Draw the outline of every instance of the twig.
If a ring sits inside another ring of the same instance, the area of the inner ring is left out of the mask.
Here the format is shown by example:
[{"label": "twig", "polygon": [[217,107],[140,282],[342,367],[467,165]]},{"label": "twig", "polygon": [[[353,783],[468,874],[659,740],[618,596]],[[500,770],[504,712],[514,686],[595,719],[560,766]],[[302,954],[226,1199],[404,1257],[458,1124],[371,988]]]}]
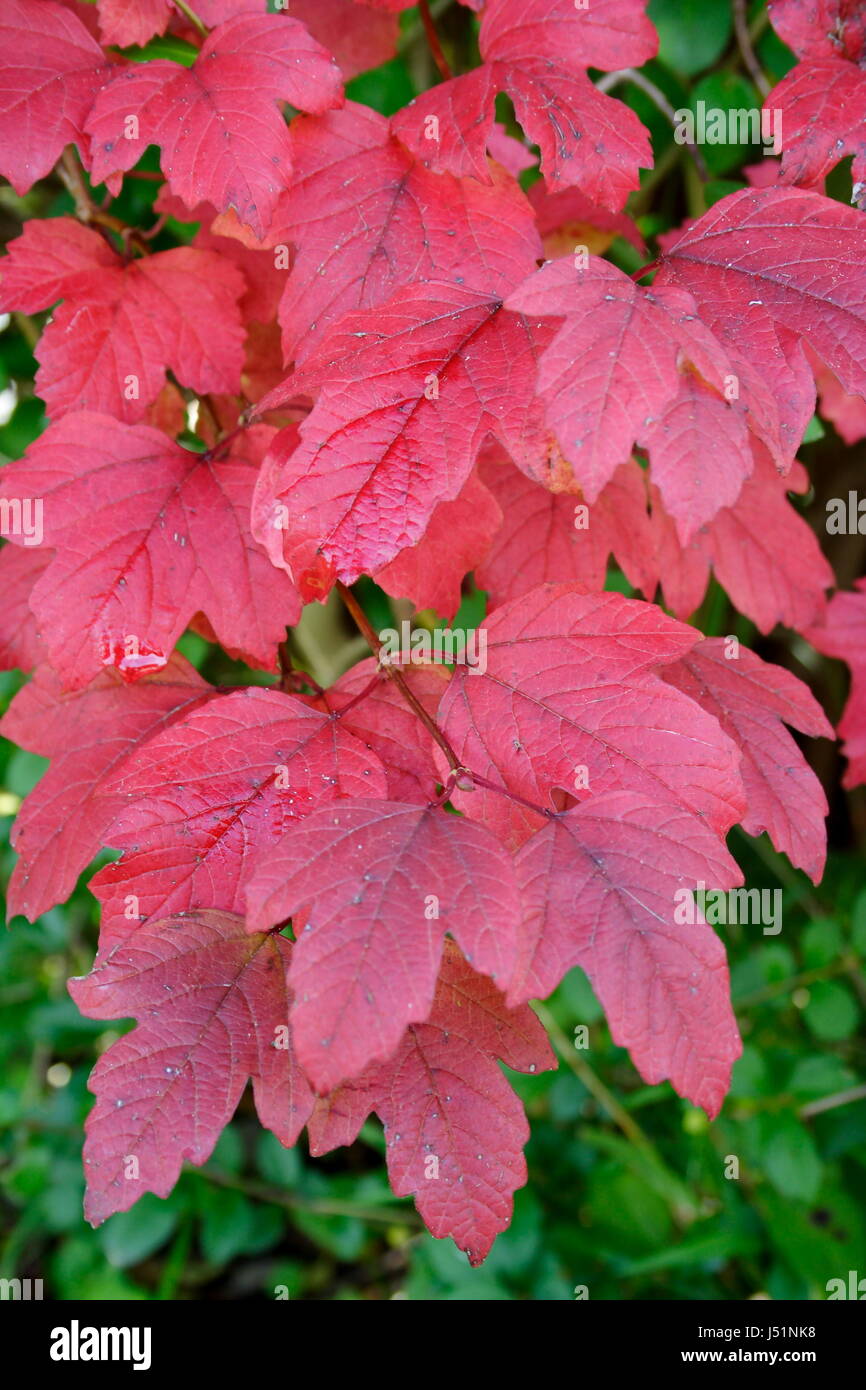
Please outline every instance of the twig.
[{"label": "twig", "polygon": [[[674,127],[677,125],[676,112],[661,89],[641,72],[637,69],[627,68],[608,73],[595,84],[599,91],[606,93],[613,87],[625,81],[631,82],[644,92]],[[702,181],[706,182],[710,177],[708,169],[700,151],[693,141],[685,140],[685,146],[689,151]]]},{"label": "twig", "polygon": [[853,1103],[862,1099],[866,1098],[866,1085],[860,1085],[829,1096],[823,1097],[800,1108],[798,1113],[801,1118],[807,1118],[841,1106]]},{"label": "twig", "polygon": [[203,37],[207,37],[209,32],[207,27],[202,20],[185,0],[174,0],[175,7],[184,15]]},{"label": "twig", "polygon": [[546,1005],[535,1001],[533,1007],[561,1058],[578,1079],[594,1097],[630,1142],[645,1150],[653,1150],[654,1146],[646,1134],[572,1045]]},{"label": "twig", "polygon": [[453,77],[453,73],[442,49],[429,6],[428,0],[419,0],[418,8],[430,51],[437,69],[444,80],[449,80]]},{"label": "twig", "polygon": [[738,47],[744,63],[762,96],[766,97],[771,89],[771,85],[761,67],[754,50],[752,34],[749,28],[747,14],[747,0],[733,0],[733,16],[735,33]]},{"label": "twig", "polygon": [[[464,771],[463,767],[451,744],[411,690],[399,666],[386,663],[381,668],[387,677],[395,682],[403,697],[445,755],[449,766],[454,771]],[[341,598],[374,654],[379,658],[383,645],[352,592],[339,580],[336,587]]]},{"label": "twig", "polygon": [[121,237],[125,246],[133,244],[144,254],[149,254],[150,249],[139,231],[131,227],[120,219],[98,207],[94,202],[87,188],[82,168],[73,149],[70,145],[65,149],[57,168],[57,172],[73,198],[77,218],[85,224],[92,224],[105,231],[112,231]]}]

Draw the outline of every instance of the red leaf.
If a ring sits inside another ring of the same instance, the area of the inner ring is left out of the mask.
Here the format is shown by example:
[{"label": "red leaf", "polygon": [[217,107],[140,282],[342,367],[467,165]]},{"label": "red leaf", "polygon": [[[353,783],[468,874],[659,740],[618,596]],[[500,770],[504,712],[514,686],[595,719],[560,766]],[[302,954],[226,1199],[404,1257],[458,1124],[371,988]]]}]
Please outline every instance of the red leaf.
[{"label": "red leaf", "polygon": [[513,180],[498,172],[488,189],[473,180],[434,175],[410,157],[390,133],[388,120],[368,108],[350,102],[344,110],[294,121],[290,131],[293,171],[292,185],[281,199],[269,241],[296,246],[297,253],[280,309],[285,359],[303,361],[335,322],[347,311],[381,305],[398,289],[414,281],[441,280],[502,296],[532,270],[542,250],[528,201]]},{"label": "red leaf", "polygon": [[757,448],[755,474],[747,480],[733,508],[721,510],[706,529],[686,549],[679,546],[672,523],[654,501],[653,518],[657,533],[660,576],[667,604],[682,618],[694,612],[704,596],[711,566],[737,608],[753,620],[761,632],[767,633],[779,622],[799,631],[819,619],[825,605],[824,590],[834,585],[835,577],[813,531],[787,498],[787,492],[805,492],[810,484],[804,468],[797,462],[788,478],[780,478],[765,451]]},{"label": "red leaf", "polygon": [[84,131],[85,122],[98,91],[111,72],[103,52],[77,16],[52,0],[4,0],[0,26],[0,147],[0,173],[7,177],[18,195],[24,195],[36,181],[49,173],[66,145],[76,143],[86,159],[89,147]]},{"label": "red leaf", "polygon": [[425,1020],[430,1014],[446,930],[457,940],[466,956],[483,973],[506,984],[516,961],[519,900],[511,859],[483,827],[434,807],[365,800],[343,802],[314,811],[260,860],[247,889],[250,929],[263,931],[292,915],[296,938],[290,977],[295,996],[292,1017],[293,1037],[301,1063],[316,1088],[324,1093],[394,1053],[409,1023]]},{"label": "red leaf", "polygon": [[503,313],[500,299],[445,283],[410,285],[377,310],[346,315],[297,376],[261,403],[268,410],[299,392],[319,391],[316,406],[300,427],[301,445],[294,449],[294,431],[277,437],[259,478],[253,512],[253,531],[275,563],[292,575],[304,598],[324,597],[336,578],[351,585],[362,572],[376,572],[425,533],[436,504],[456,498],[469,476],[478,449],[489,431],[530,471],[544,451],[545,435],[533,406],[534,343],[530,326],[521,316]]},{"label": "red leaf", "polygon": [[845,787],[855,787],[866,781],[866,579],[859,579],[855,585],[856,593],[838,593],[831,599],[823,626],[810,629],[805,634],[815,647],[826,655],[846,661],[851,669],[851,690],[839,728],[839,735],[846,740],[845,753],[850,762],[842,782]]},{"label": "red leaf", "polygon": [[129,690],[114,672],[106,672],[83,690],[65,694],[55,673],[43,665],[13,701],[0,726],[4,736],[35,753],[52,759],[51,766],[24,802],[12,832],[12,843],[20,858],[8,886],[8,917],[21,914],[31,920],[71,895],[77,879],[105,842],[107,828],[124,803],[116,796],[102,794],[105,781],[116,777],[129,753],[213,691],[183,658],[175,654],[165,669]]},{"label": "red leaf", "polygon": [[30,609],[29,600],[34,586],[50,562],[51,556],[43,547],[22,548],[9,544],[0,549],[0,589],[3,595],[3,602],[0,606],[0,670],[16,668],[27,671],[36,666],[43,654],[35,617]]},{"label": "red leaf", "polygon": [[772,92],[769,100],[780,115],[786,133],[780,174],[783,182],[821,188],[825,176],[845,157],[853,155],[851,173],[855,188],[855,200],[862,204],[866,179],[866,74],[852,64],[832,58],[797,65]]},{"label": "red leaf", "polygon": [[93,182],[134,167],[150,143],[161,146],[163,167],[173,191],[191,207],[203,199],[226,211],[230,206],[261,237],[268,228],[279,193],[291,174],[289,135],[275,101],[288,102],[305,111],[320,112],[340,104],[342,89],[337,64],[298,21],[285,15],[258,15],[233,18],[211,31],[191,69],[163,60],[125,68],[100,92],[86,126],[93,142]]},{"label": "red leaf", "polygon": [[132,423],[141,419],[162,388],[169,367],[183,384],[198,392],[237,392],[243,358],[243,331],[237,305],[246,284],[235,267],[212,252],[182,246],[125,264],[96,232],[66,217],[46,221],[30,220],[2,263],[0,297],[5,308],[31,314],[64,299],[39,341],[37,389],[54,418],[74,409],[100,410]]},{"label": "red leaf", "polygon": [[133,5],[127,0],[97,0],[99,12],[99,25],[103,44],[124,47],[135,45],[144,46],[153,36],[165,32],[170,16],[178,16],[178,12],[168,0],[139,0]]},{"label": "red leaf", "polygon": [[284,575],[278,575],[249,534],[249,511],[256,474],[256,435],[234,442],[228,459],[212,458],[182,448],[147,426],[126,426],[105,416],[76,412],[51,427],[31,447],[25,459],[3,469],[0,492],[3,497],[26,495],[44,502],[45,543],[57,552],[30,596],[50,657],[70,690],[82,687],[104,666],[116,666],[128,680],[165,665],[178,638],[199,609],[206,614],[227,649],[266,669],[275,669],[277,646],[300,611],[296,594]]},{"label": "red leaf", "polygon": [[526,136],[540,147],[542,173],[555,186],[578,185],[589,198],[616,212],[621,208],[629,192],[639,186],[638,167],[650,167],[652,156],[647,131],[628,107],[599,91],[589,80],[586,69],[640,66],[657,52],[657,34],[644,14],[644,0],[615,0],[578,10],[572,0],[488,0],[483,12],[479,41],[483,66],[426,91],[394,118],[394,130],[415,154],[433,168],[490,181],[485,151],[494,118],[494,102],[497,91],[508,91]]},{"label": "red leaf", "polygon": [[[585,594],[575,585],[544,585],[496,610],[481,627],[487,668],[457,667],[442,702],[439,719],[463,766],[544,809],[552,809],[555,787],[582,799],[612,789],[627,789],[704,816],[716,833],[723,836],[745,811],[737,750],[713,719],[685,696],[676,701],[655,672],[692,649],[701,634],[666,617],[658,608],[613,593]],[[477,787],[473,792],[455,792],[452,800],[474,818],[482,820],[515,847],[544,822],[536,812],[516,805],[500,792]]]},{"label": "red leaf", "polygon": [[[547,405],[547,418],[588,500],[593,502],[636,443],[648,450],[654,479],[684,543],[723,506],[732,505],[752,467],[749,426],[772,444],[778,432],[774,418],[765,418],[764,401],[747,393],[730,396],[727,385],[738,377],[724,348],[698,320],[692,296],[671,288],[643,290],[612,264],[591,256],[587,265],[564,259],[548,263],[507,298],[506,306],[533,315],[563,317],[564,322],[540,358],[538,388]],[[789,457],[777,460],[787,467]]]},{"label": "red leaf", "polygon": [[585,970],[605,1011],[614,1042],[629,1049],[642,1077],[652,1085],[669,1077],[676,1091],[714,1116],[719,1112],[741,1044],[729,999],[728,972],[723,945],[697,912],[682,922],[675,909],[699,883],[718,891],[742,882],[740,870],[701,817],[627,791],[598,796],[557,818],[525,843],[516,859],[526,912],[521,966],[508,996],[510,1003],[549,993],[565,972],[577,964]]},{"label": "red leaf", "polygon": [[550,259],[573,253],[577,246],[587,245],[587,249],[597,254],[606,249],[614,235],[621,236],[643,255],[647,249],[636,223],[627,214],[608,210],[591,201],[580,190],[572,188],[552,193],[540,179],[529,190],[528,197],[535,211],[538,229],[543,241],[546,256]]},{"label": "red leaf", "polygon": [[[317,703],[319,708],[341,712],[341,724],[376,754],[385,769],[389,799],[427,803],[435,789],[431,738],[392,681],[382,676],[377,687],[348,712],[342,713],[347,705],[368,688],[378,669],[374,658],[359,662],[325,692],[325,696]],[[412,692],[433,719],[443,692],[448,683],[450,673],[441,665],[416,665],[404,670],[403,674]]]},{"label": "red leaf", "polygon": [[366,4],[356,3],[352,0],[291,0],[291,14],[304,24],[314,38],[333,54],[346,81],[391,60],[396,54],[400,27],[395,16],[371,13]]},{"label": "red leaf", "polygon": [[866,54],[866,16],[863,11],[862,0],[770,0],[767,7],[775,30],[800,58],[819,58],[837,55],[859,63]]},{"label": "red leaf", "polygon": [[[425,534],[414,546],[401,550],[395,558],[375,575],[377,583],[393,597],[411,599],[416,609],[431,609],[446,618],[451,619],[460,607],[463,578],[486,556],[503,518],[496,500],[476,475],[471,473],[461,492],[454,500],[440,503],[433,512]],[[526,479],[528,488],[534,486]]]},{"label": "red leaf", "polygon": [[[744,189],[725,197],[686,230],[666,256],[653,288],[674,282],[688,289],[698,303],[702,318],[717,334],[736,342],[741,355],[763,365],[766,340],[772,326],[807,341],[851,393],[866,395],[866,226],[858,211],[814,193],[795,188]],[[810,254],[802,254],[807,242]]]},{"label": "red leaf", "polygon": [[313,709],[296,697],[256,687],[223,694],[183,717],[135,752],[103,787],[104,794],[122,796],[125,806],[106,835],[107,844],[125,851],[120,861],[101,870],[89,885],[103,904],[103,932],[111,939],[139,929],[139,921],[206,907],[243,912],[246,883],[259,855],[275,844],[287,829],[313,809],[339,797],[385,796],[386,782],[379,760],[333,718]]},{"label": "red leaf", "polygon": [[491,609],[543,583],[576,581],[589,589],[601,591],[605,586],[609,554],[613,553],[631,584],[652,599],[657,583],[656,543],[647,505],[646,475],[634,461],[621,465],[591,507],[571,495],[556,495],[525,476],[507,460],[496,460],[492,452],[481,463],[480,476],[501,507],[503,521],[486,558],[476,571],[476,584],[487,593]]},{"label": "red leaf", "polygon": [[317,1103],[309,1124],[311,1151],[318,1155],[354,1139],[371,1110],[379,1114],[386,1132],[386,1153],[391,1186],[397,1195],[413,1195],[420,1213],[434,1237],[451,1236],[475,1266],[485,1259],[497,1234],[510,1224],[513,1192],[527,1181],[522,1149],[530,1135],[522,1107],[495,1061],[498,1057],[515,1070],[530,1072],[550,1069],[555,1063],[538,1020],[527,1006],[509,1009],[494,984],[471,969],[453,946],[446,948],[434,1005],[427,1022],[410,1026],[395,1057]]},{"label": "red leaf", "polygon": [[706,638],[678,662],[662,671],[663,678],[691,697],[714,717],[742,750],[742,775],[749,809],[742,822],[745,832],[756,837],[766,831],[775,846],[817,883],[822,876],[826,854],[824,818],[829,810],[823,788],[784,724],[788,724],[813,737],[834,738],[833,728],[806,686],[784,668],[766,663],[752,652],[723,638]]},{"label": "red leaf", "polygon": [[86,1217],[95,1227],[113,1213],[127,1209],[146,1191],[167,1197],[187,1160],[199,1166],[207,1160],[251,1077],[260,1119],[287,1146],[294,1144],[311,1111],[314,1098],[286,1043],[290,997],[285,975],[291,948],[280,936],[246,934],[242,920],[223,912],[201,912],[154,923],[97,957],[90,975],[69,980],[70,993],[85,1016],[102,1019],[136,1017],[139,1026],[111,1046],[95,1067],[88,1084],[98,1099],[88,1119],[84,1159],[87,1176]]}]

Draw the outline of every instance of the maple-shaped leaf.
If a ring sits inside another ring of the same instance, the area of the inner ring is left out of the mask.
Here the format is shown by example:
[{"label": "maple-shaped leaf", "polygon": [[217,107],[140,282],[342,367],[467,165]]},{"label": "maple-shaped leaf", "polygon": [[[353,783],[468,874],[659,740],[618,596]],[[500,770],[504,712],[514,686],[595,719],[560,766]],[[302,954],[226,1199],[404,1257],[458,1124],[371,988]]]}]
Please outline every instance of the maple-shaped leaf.
[{"label": "maple-shaped leaf", "polygon": [[606,0],[605,4],[577,8],[572,0],[490,0],[484,5],[479,41],[483,66],[439,85],[417,98],[394,119],[394,130],[415,154],[435,168],[490,180],[485,151],[494,116],[496,92],[507,91],[526,136],[541,149],[541,170],[552,187],[578,185],[592,200],[618,212],[630,191],[638,186],[638,168],[650,166],[652,157],[647,131],[629,108],[598,90],[587,77],[587,68],[641,67],[657,51],[657,35],[644,13],[644,0]]},{"label": "maple-shaped leaf", "polygon": [[809,641],[824,654],[847,662],[851,671],[850,695],[838,728],[839,736],[845,740],[844,752],[848,760],[848,767],[843,778],[843,785],[850,788],[866,782],[866,578],[856,581],[855,592],[835,594],[829,603],[823,626],[812,628],[805,633]]},{"label": "maple-shaped leaf", "polygon": [[84,131],[85,122],[99,90],[112,71],[101,48],[76,15],[53,0],[4,0],[0,21],[0,169],[19,195],[25,194],[36,181],[49,173],[66,145],[76,142],[85,160],[90,146]]},{"label": "maple-shaped leaf", "polygon": [[784,124],[785,138],[780,178],[783,182],[821,188],[825,178],[845,156],[853,156],[851,175],[855,189],[854,200],[862,205],[866,180],[866,73],[851,63],[833,58],[798,64],[773,90],[768,100]]},{"label": "maple-shaped leaf", "polygon": [[0,264],[0,301],[4,308],[31,314],[64,300],[43,332],[36,351],[40,364],[35,387],[53,418],[75,409],[101,410],[131,423],[140,420],[165,384],[166,368],[170,368],[181,382],[199,393],[238,391],[243,357],[243,329],[237,306],[246,286],[236,267],[211,251],[181,246],[125,263],[95,231],[67,218],[29,221]]},{"label": "maple-shaped leaf", "polygon": [[162,165],[173,191],[191,207],[203,199],[226,211],[231,206],[259,237],[265,235],[280,191],[291,175],[289,134],[277,102],[287,102],[303,110],[319,113],[342,102],[342,84],[336,63],[300,22],[285,15],[241,15],[215,28],[207,37],[191,69],[161,59],[124,69],[100,91],[87,123],[93,150],[93,182],[101,182],[136,165],[150,143],[162,147]]},{"label": "maple-shaped leaf", "polygon": [[220,695],[174,722],[128,757],[113,778],[104,779],[100,792],[125,802],[106,834],[106,843],[123,851],[122,859],[100,871],[89,885],[103,905],[102,932],[110,939],[139,929],[140,921],[206,907],[243,912],[246,883],[259,855],[274,845],[289,827],[319,806],[340,797],[386,796],[386,779],[378,757],[343,727],[339,717],[318,712],[299,698],[273,690],[250,688]]},{"label": "maple-shaped leaf", "polygon": [[577,247],[583,247],[588,251],[601,256],[608,248],[616,235],[621,236],[643,254],[646,249],[640,230],[632,218],[622,212],[613,212],[595,203],[575,187],[552,193],[542,179],[528,190],[528,198],[533,207],[545,254],[551,260],[563,255],[572,255]]},{"label": "maple-shaped leaf", "polygon": [[811,486],[805,469],[797,462],[786,479],[779,476],[766,452],[757,446],[754,474],[745,484],[733,508],[723,509],[685,548],[679,543],[674,525],[656,497],[653,502],[653,522],[656,533],[659,574],[666,602],[675,614],[684,618],[694,612],[704,597],[711,568],[737,608],[753,620],[760,631],[767,634],[778,622],[799,631],[818,620],[825,607],[825,590],[835,585],[833,570],[821,550],[816,535],[788,498],[788,493],[804,493]]},{"label": "maple-shaped leaf", "polygon": [[233,441],[227,458],[188,451],[147,426],[127,426],[108,417],[82,411],[62,418],[35,441],[22,461],[7,465],[0,474],[0,497],[30,497],[43,503],[45,544],[56,551],[50,564],[34,588],[30,600],[51,659],[69,689],[80,688],[105,666],[115,666],[129,679],[165,665],[179,637],[199,609],[209,618],[222,644],[234,655],[245,655],[251,664],[275,670],[277,646],[300,612],[297,596],[285,576],[277,574],[249,533],[249,514],[258,457],[255,435]]},{"label": "maple-shaped leaf", "polygon": [[[564,320],[539,361],[538,390],[547,404],[547,417],[588,501],[593,502],[637,443],[648,451],[653,479],[685,542],[721,508],[733,504],[753,466],[749,426],[772,443],[778,432],[773,419],[764,420],[763,401],[727,387],[738,379],[724,346],[698,321],[696,305],[690,294],[673,287],[644,290],[615,266],[595,257],[551,261],[509,296],[505,306],[533,315],[558,317]],[[778,459],[781,467],[789,464],[791,457]]]},{"label": "maple-shaped leaf", "polygon": [[295,998],[292,1014],[293,1040],[303,1067],[317,1091],[326,1092],[394,1052],[408,1024],[426,1019],[431,1009],[446,931],[453,935],[471,964],[504,986],[514,970],[520,906],[511,857],[483,827],[437,807],[366,799],[342,801],[315,810],[260,858],[246,891],[250,929],[263,931],[292,916],[296,940],[290,975]]},{"label": "maple-shaped leaf", "polygon": [[27,671],[37,665],[43,655],[36,620],[29,603],[30,595],[36,583],[50,562],[51,553],[43,547],[19,547],[8,543],[0,551],[0,591],[4,597],[0,607],[0,671],[16,668]]},{"label": "maple-shaped leaf", "polygon": [[292,0],[290,9],[293,16],[304,24],[314,38],[335,57],[345,80],[379,66],[395,57],[399,33],[399,23],[395,15],[371,12],[367,5],[350,0]]},{"label": "maple-shaped leaf", "polygon": [[386,1155],[391,1186],[398,1196],[412,1195],[425,1224],[436,1238],[450,1236],[476,1266],[488,1255],[496,1235],[510,1224],[513,1192],[526,1182],[526,1166],[522,1150],[530,1134],[523,1109],[496,1062],[499,1058],[515,1071],[538,1072],[556,1065],[539,1021],[527,1005],[509,1008],[494,983],[471,968],[453,945],[447,943],[433,1007],[426,1021],[410,1025],[393,1059],[371,1067],[356,1081],[339,1088],[317,1103],[309,1122],[311,1152],[316,1156],[354,1140],[370,1112],[380,1115],[386,1134]]},{"label": "maple-shaped leaf", "polygon": [[767,9],[774,28],[787,45],[802,59],[838,56],[856,63],[862,62],[866,53],[866,14],[861,0],[768,0]]},{"label": "maple-shaped leaf", "polygon": [[[355,665],[330,687],[316,703],[319,708],[340,713],[342,725],[377,755],[386,773],[389,799],[406,802],[428,802],[434,790],[434,773],[431,737],[393,681],[382,674],[374,690],[368,690],[378,671],[377,660],[370,658]],[[442,665],[418,664],[403,668],[402,674],[413,695],[433,720],[451,675]]]},{"label": "maple-shaped leaf", "polygon": [[139,0],[133,5],[127,0],[97,0],[100,32],[104,44],[125,47],[134,45],[143,46],[154,36],[164,32],[171,16],[178,16],[178,12],[169,0]]},{"label": "maple-shaped leaf", "polygon": [[807,687],[786,669],[767,663],[750,651],[724,638],[707,638],[661,674],[718,719],[721,726],[742,749],[741,768],[748,807],[741,825],[753,837],[766,831],[775,846],[817,883],[822,876],[826,852],[825,817],[829,809],[823,789],[785,724],[813,737],[834,738],[833,728]]},{"label": "maple-shaped leaf", "polygon": [[721,199],[702,217],[685,229],[665,256],[652,288],[674,283],[688,290],[697,302],[702,318],[723,341],[736,341],[741,355],[766,368],[763,354],[771,332],[780,330],[808,343],[851,393],[866,395],[866,224],[858,211],[811,191],[789,188],[742,189]]},{"label": "maple-shaped leaf", "polygon": [[[738,751],[713,717],[661,681],[656,671],[691,650],[701,635],[668,617],[654,606],[613,593],[587,594],[579,585],[543,585],[493,611],[476,635],[486,660],[483,669],[457,667],[440,706],[439,722],[464,767],[546,811],[554,808],[553,792],[556,788],[581,800],[611,789],[631,790],[701,815],[722,836],[745,812]],[[485,822],[515,847],[544,822],[540,814],[478,784],[472,792],[456,791],[451,800],[470,816]]]},{"label": "maple-shaped leaf", "polygon": [[90,1076],[89,1087],[98,1098],[87,1120],[84,1159],[87,1181],[85,1216],[94,1227],[115,1212],[126,1210],[146,1191],[166,1198],[176,1182],[184,1162],[204,1164],[235,1110],[250,1077],[260,1120],[287,1146],[294,1144],[313,1107],[313,1095],[289,1045],[288,1020],[291,998],[285,975],[292,947],[280,935],[249,935],[239,917],[215,911],[189,914],[150,924],[98,956],[89,975],[69,980],[69,991],[82,1013],[96,1019],[136,1018],[139,1025],[104,1052]]},{"label": "maple-shaped leaf", "polygon": [[502,300],[455,284],[416,284],[398,292],[381,308],[346,315],[295,376],[261,402],[259,409],[273,409],[299,392],[319,391],[315,407],[300,427],[301,443],[296,449],[294,432],[276,438],[260,474],[253,511],[253,531],[275,563],[291,574],[304,598],[323,598],[337,579],[351,585],[362,572],[374,573],[423,536],[436,505],[456,498],[470,475],[477,451],[490,431],[517,462],[531,471],[544,451],[546,435],[535,406],[533,385],[536,345],[531,324],[520,315],[503,312]]},{"label": "maple-shaped leaf", "polygon": [[105,842],[105,831],[124,803],[117,796],[101,795],[103,782],[115,775],[130,752],[181,714],[213,693],[206,681],[177,653],[163,670],[129,690],[115,672],[108,670],[83,690],[64,694],[59,678],[48,666],[41,666],[12,702],[0,725],[3,735],[32,752],[51,759],[51,766],[24,802],[13,826],[12,843],[20,857],[7,889],[9,918],[20,913],[31,921],[72,894],[77,879]]},{"label": "maple-shaped leaf", "polygon": [[857,443],[866,436],[866,401],[863,397],[851,395],[844,391],[834,374],[828,370],[818,358],[812,355],[812,363],[819,400],[819,412],[823,419],[830,421],[844,442],[849,445]]},{"label": "maple-shaped leaf", "polygon": [[[376,582],[393,597],[410,598],[417,609],[431,609],[446,618],[452,618],[460,606],[462,580],[488,553],[491,543],[503,520],[503,514],[493,495],[474,473],[470,475],[461,492],[454,500],[441,503],[434,510],[424,536],[413,546],[403,550],[386,566],[375,574]],[[526,480],[529,487],[537,486]]]},{"label": "maple-shaped leaf", "polygon": [[566,971],[578,964],[585,970],[604,1009],[614,1042],[628,1048],[641,1075],[652,1085],[669,1078],[677,1092],[715,1116],[719,1111],[741,1045],[729,998],[729,980],[724,947],[688,897],[699,885],[718,892],[743,882],[739,868],[702,817],[633,792],[604,793],[558,816],[523,845],[515,860],[525,911],[520,966],[507,998],[511,1004],[549,993]]},{"label": "maple-shaped leaf", "polygon": [[277,247],[291,245],[297,249],[279,312],[286,360],[304,361],[327,330],[347,311],[381,305],[400,287],[416,281],[440,280],[502,295],[530,273],[542,251],[530,205],[514,180],[499,172],[488,188],[472,180],[431,174],[391,136],[388,120],[366,107],[349,102],[343,110],[294,120],[289,133],[293,170],[291,186],[281,197],[269,239]]},{"label": "maple-shaped leaf", "polygon": [[634,461],[622,464],[591,507],[572,495],[555,494],[524,475],[509,462],[489,453],[480,461],[479,474],[501,509],[503,519],[485,559],[474,574],[479,587],[487,592],[489,608],[519,597],[541,583],[577,581],[590,590],[604,589],[609,556],[613,553],[630,583],[650,599],[655,591],[658,576],[655,535],[648,511],[646,475]]}]

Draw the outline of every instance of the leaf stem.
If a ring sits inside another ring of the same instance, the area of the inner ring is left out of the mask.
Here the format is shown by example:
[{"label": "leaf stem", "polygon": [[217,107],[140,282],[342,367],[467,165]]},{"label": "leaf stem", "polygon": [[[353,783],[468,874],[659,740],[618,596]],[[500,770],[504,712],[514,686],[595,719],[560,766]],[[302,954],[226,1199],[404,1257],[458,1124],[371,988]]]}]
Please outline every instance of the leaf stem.
[{"label": "leaf stem", "polygon": [[[385,662],[381,668],[386,676],[394,681],[406,701],[444,754],[452,771],[462,771],[462,765],[449,741],[412,691],[400,667]],[[378,660],[382,647],[382,643],[351,590],[341,582],[337,581],[337,592]]]},{"label": "leaf stem", "polygon": [[771,85],[761,67],[756,55],[748,22],[746,0],[733,0],[733,17],[735,33],[738,47],[744,63],[762,96],[766,97],[771,89]]},{"label": "leaf stem", "polygon": [[176,7],[189,21],[203,37],[207,37],[209,32],[207,27],[202,20],[185,0],[172,0]]},{"label": "leaf stem", "polygon": [[430,51],[437,69],[444,80],[449,80],[453,77],[453,73],[442,49],[429,6],[428,0],[419,0],[418,8]]},{"label": "leaf stem", "polygon": [[121,237],[125,246],[133,243],[142,254],[149,254],[150,250],[141,233],[120,219],[98,207],[93,200],[86,185],[83,170],[72,146],[68,146],[64,151],[57,167],[57,172],[73,198],[77,219],[86,224],[92,224],[101,230],[114,232]]}]

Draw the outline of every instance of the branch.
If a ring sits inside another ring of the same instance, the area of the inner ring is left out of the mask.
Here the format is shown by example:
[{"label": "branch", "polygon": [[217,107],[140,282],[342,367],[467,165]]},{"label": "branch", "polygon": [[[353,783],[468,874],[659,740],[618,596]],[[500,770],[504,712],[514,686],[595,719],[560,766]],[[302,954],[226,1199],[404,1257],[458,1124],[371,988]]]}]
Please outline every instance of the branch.
[{"label": "branch", "polygon": [[447,81],[453,77],[453,73],[441,47],[433,18],[430,11],[428,0],[419,0],[418,9],[433,60],[442,78]]},{"label": "branch", "polygon": [[761,67],[754,50],[752,34],[748,24],[746,0],[734,0],[733,7],[734,26],[738,47],[744,63],[762,96],[766,97],[771,89],[771,85]]},{"label": "branch", "polygon": [[98,207],[87,188],[82,167],[73,149],[70,145],[65,149],[57,168],[57,173],[73,198],[77,219],[86,224],[91,224],[105,231],[112,231],[121,237],[125,247],[134,244],[142,254],[150,254],[150,249],[140,232],[115,216]]},{"label": "branch", "polygon": [[[600,92],[607,93],[613,87],[624,81],[631,82],[643,91],[670,122],[673,128],[677,125],[676,112],[660,88],[637,69],[627,68],[610,73],[600,79],[595,85]],[[710,175],[703,157],[695,143],[687,140],[685,144],[691,155],[702,181],[706,182]]]},{"label": "branch", "polygon": [[[386,676],[394,681],[406,701],[444,754],[452,771],[459,772],[464,770],[461,763],[449,741],[412,691],[401,669],[386,662],[381,668]],[[382,644],[354,595],[342,582],[338,581],[336,587],[341,598],[374,654],[379,658]]]},{"label": "branch", "polygon": [[203,37],[207,37],[209,32],[207,27],[202,20],[185,0],[174,0],[175,6],[189,21]]}]

